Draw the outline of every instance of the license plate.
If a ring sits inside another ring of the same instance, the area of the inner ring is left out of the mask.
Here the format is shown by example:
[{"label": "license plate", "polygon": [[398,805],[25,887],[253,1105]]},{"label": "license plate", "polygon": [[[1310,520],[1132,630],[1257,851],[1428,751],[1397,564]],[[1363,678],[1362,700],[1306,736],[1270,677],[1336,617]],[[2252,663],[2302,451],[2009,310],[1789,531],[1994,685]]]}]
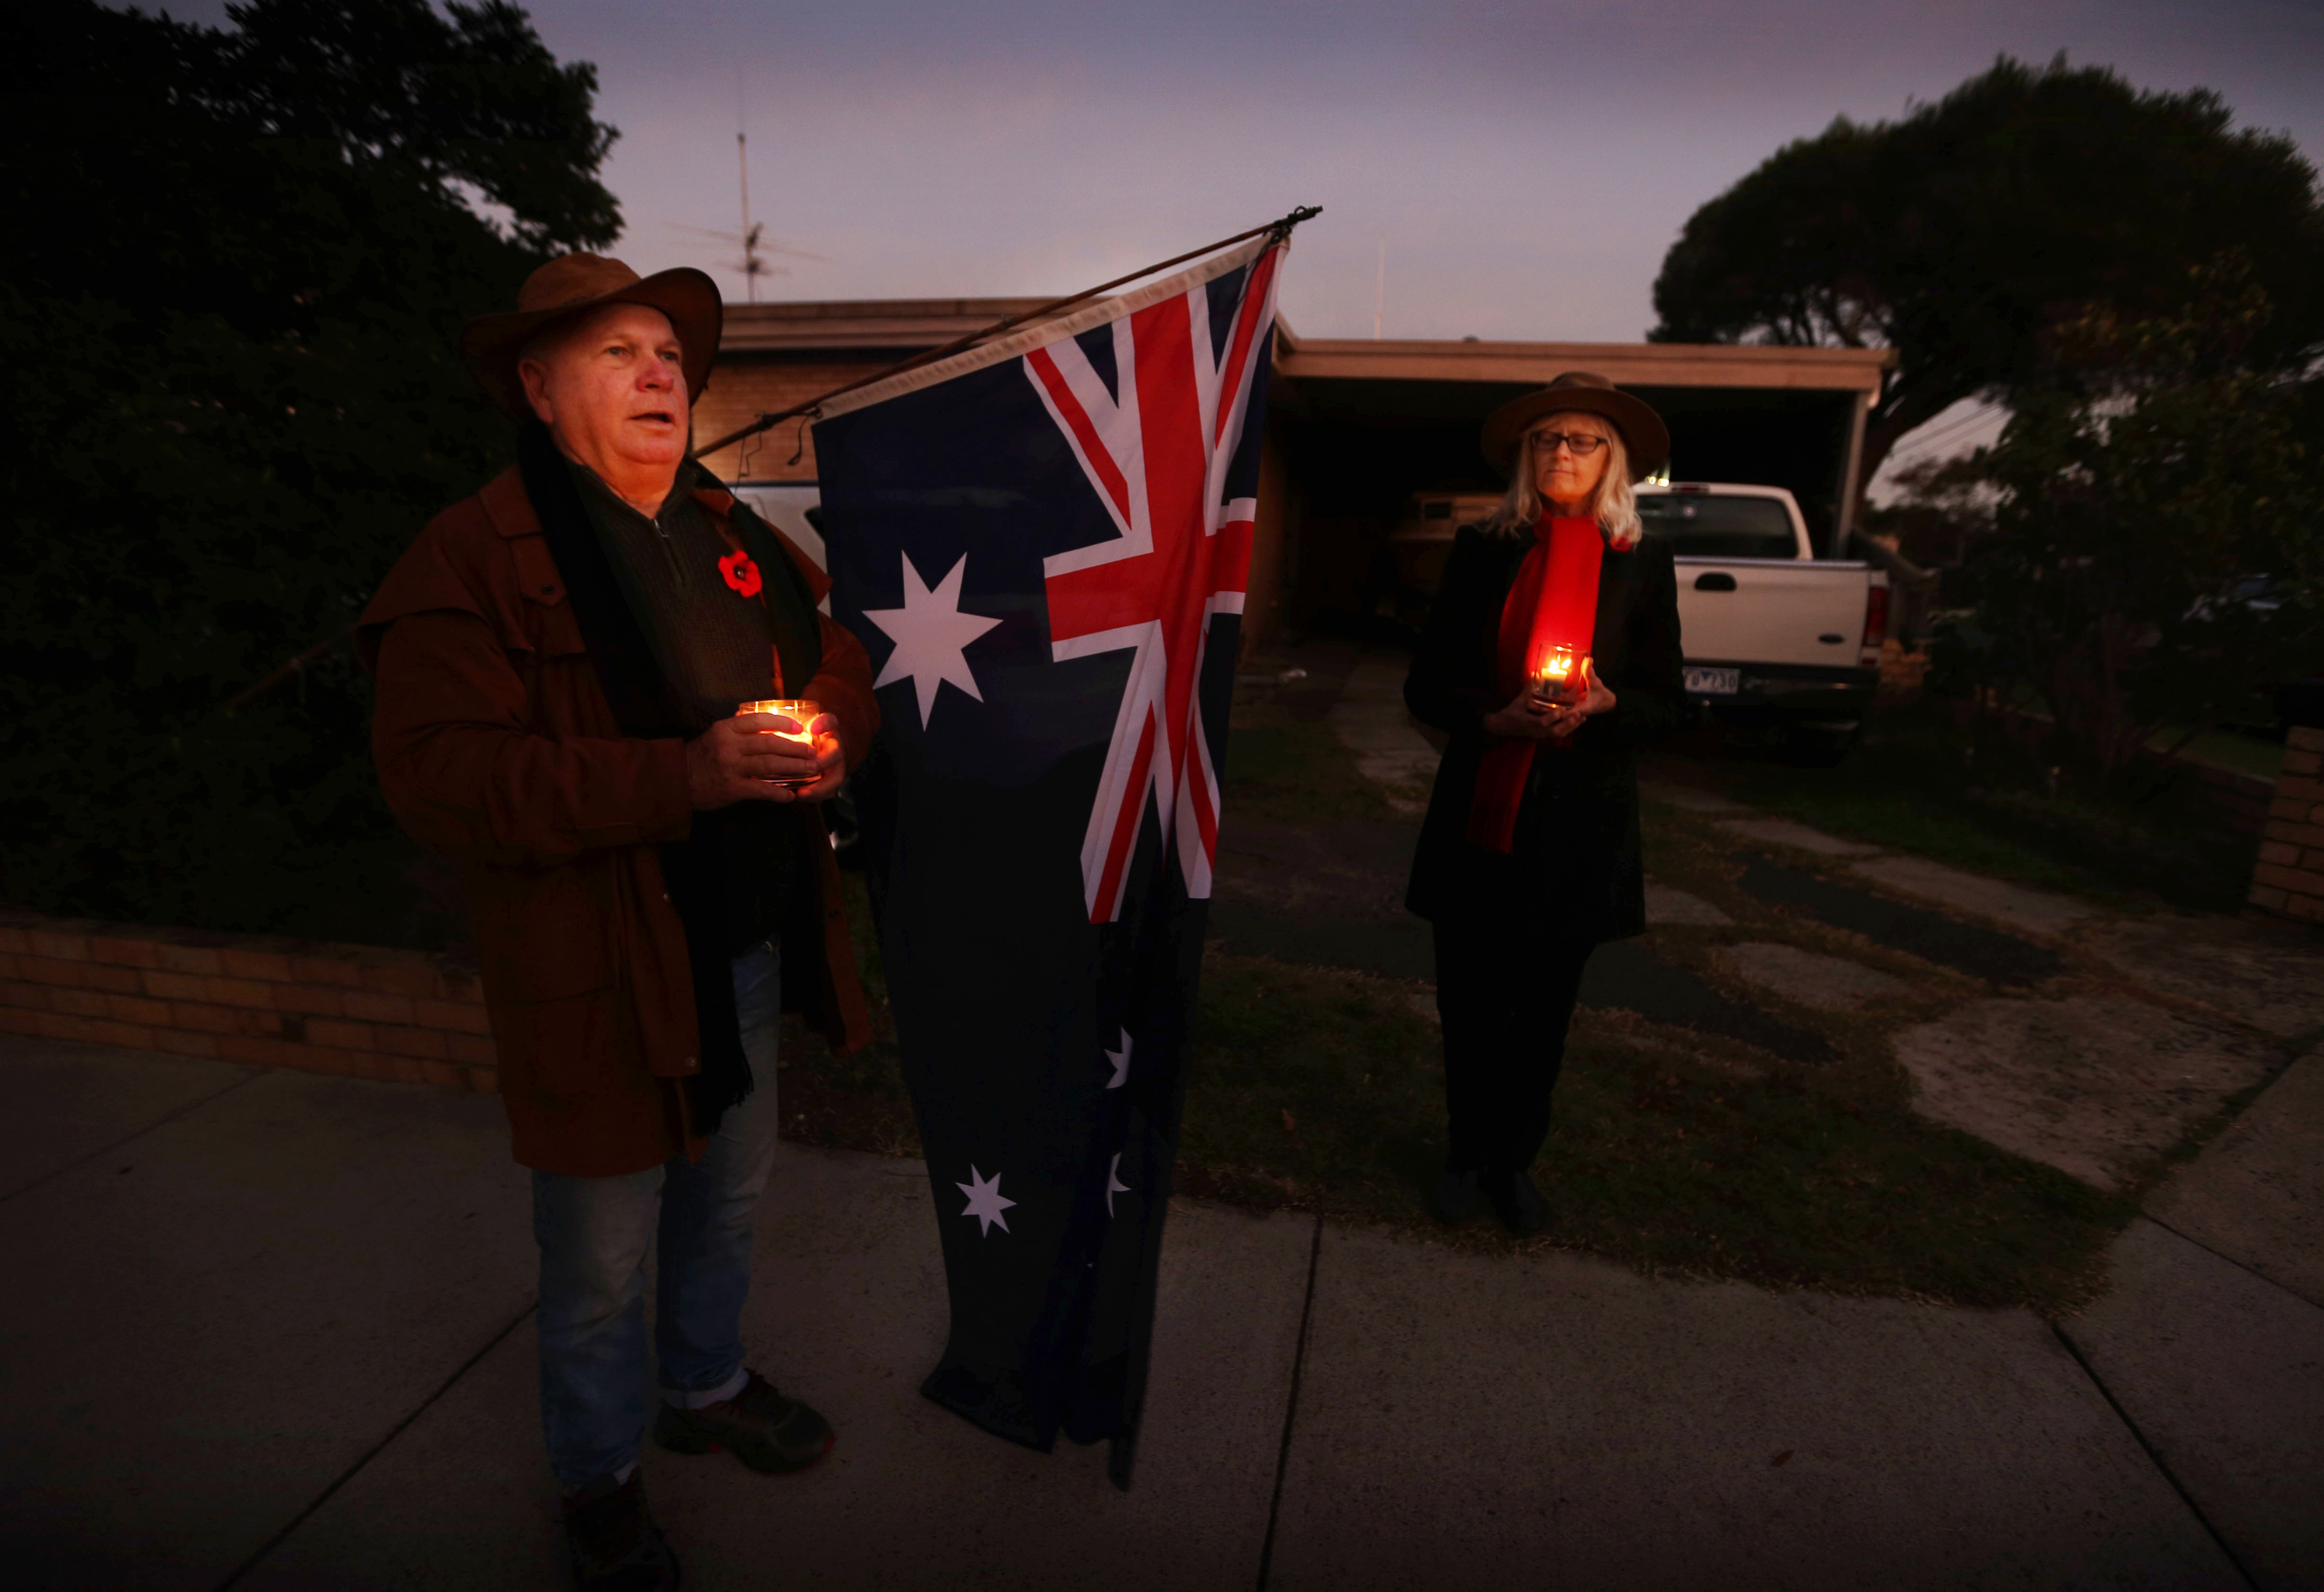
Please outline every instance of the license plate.
[{"label": "license plate", "polygon": [[1733,667],[1686,667],[1683,677],[1684,688],[1689,694],[1724,695],[1738,694],[1740,685],[1740,670]]}]

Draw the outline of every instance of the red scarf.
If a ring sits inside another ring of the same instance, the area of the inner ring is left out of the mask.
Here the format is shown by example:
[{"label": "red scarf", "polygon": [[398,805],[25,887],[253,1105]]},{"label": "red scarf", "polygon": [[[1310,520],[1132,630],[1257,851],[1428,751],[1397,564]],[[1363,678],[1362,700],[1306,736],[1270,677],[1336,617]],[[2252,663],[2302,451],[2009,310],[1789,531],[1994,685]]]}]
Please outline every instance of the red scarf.
[{"label": "red scarf", "polygon": [[[1604,540],[1597,523],[1588,518],[1552,518],[1545,513],[1534,524],[1535,545],[1526,552],[1501,612],[1496,651],[1496,685],[1504,700],[1512,697],[1531,680],[1535,668],[1554,643],[1572,646],[1579,658],[1591,654]],[[1538,743],[1530,740],[1489,740],[1480,759],[1467,829],[1469,840],[1505,855],[1512,850],[1517,818]]]}]

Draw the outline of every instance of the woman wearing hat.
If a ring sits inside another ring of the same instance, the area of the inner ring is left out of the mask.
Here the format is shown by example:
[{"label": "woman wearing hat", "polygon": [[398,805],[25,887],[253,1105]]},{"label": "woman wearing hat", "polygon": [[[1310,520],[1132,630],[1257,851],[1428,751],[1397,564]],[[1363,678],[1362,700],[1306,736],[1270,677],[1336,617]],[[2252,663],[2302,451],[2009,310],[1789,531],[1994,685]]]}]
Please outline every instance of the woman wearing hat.
[{"label": "woman wearing hat", "polygon": [[1432,1210],[1448,1223],[1470,1218],[1480,1189],[1507,1224],[1522,1234],[1541,1230],[1548,1214],[1526,1172],[1547,1135],[1550,1102],[1584,965],[1596,944],[1646,930],[1634,749],[1677,729],[1685,711],[1674,569],[1666,543],[1644,541],[1630,488],[1668,457],[1668,431],[1652,408],[1598,374],[1573,372],[1496,411],[1483,428],[1484,453],[1511,475],[1502,507],[1483,524],[1461,528],[1405,690],[1411,713],[1449,735],[1416,857],[1406,906],[1433,925],[1450,1124],[1447,1165],[1430,1192]]}]

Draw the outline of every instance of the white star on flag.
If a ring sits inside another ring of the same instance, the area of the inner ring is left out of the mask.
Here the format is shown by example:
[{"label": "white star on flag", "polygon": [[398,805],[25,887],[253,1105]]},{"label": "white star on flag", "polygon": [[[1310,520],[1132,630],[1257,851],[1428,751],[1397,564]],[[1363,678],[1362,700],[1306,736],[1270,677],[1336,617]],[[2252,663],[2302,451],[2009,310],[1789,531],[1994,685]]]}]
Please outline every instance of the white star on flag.
[{"label": "white star on flag", "polygon": [[926,730],[941,685],[948,681],[981,703],[982,696],[964,656],[964,647],[1001,623],[998,619],[960,612],[958,604],[966,557],[965,553],[932,590],[926,584],[908,554],[901,554],[904,606],[900,609],[864,612],[864,615],[897,643],[875,682],[875,688],[909,677],[915,685],[918,708]]},{"label": "white star on flag", "polygon": [[1000,1196],[998,1186],[1001,1174],[996,1173],[989,1180],[983,1179],[973,1164],[971,1169],[972,1183],[954,1185],[968,1197],[968,1203],[962,1215],[977,1218],[981,1225],[981,1237],[988,1237],[992,1227],[998,1225],[1004,1233],[1010,1231],[1002,1211],[1019,1202]]},{"label": "white star on flag", "polygon": [[1116,1152],[1109,1170],[1106,1195],[1108,1205],[1109,1219],[1114,1214],[1114,1195],[1119,1192],[1131,1192],[1129,1186],[1120,1182],[1118,1174],[1120,1154]]},{"label": "white star on flag", "polygon": [[1130,1066],[1132,1045],[1131,1039],[1125,1028],[1120,1031],[1120,1050],[1104,1052],[1113,1068],[1112,1076],[1106,1086],[1109,1090],[1120,1088],[1126,1083]]}]

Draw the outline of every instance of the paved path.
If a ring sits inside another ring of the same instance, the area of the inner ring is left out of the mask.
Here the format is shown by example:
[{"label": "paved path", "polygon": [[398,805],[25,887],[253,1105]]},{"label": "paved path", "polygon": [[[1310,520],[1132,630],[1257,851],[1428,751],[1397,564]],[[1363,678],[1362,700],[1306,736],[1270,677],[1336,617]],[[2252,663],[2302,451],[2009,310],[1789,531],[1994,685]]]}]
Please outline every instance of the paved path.
[{"label": "paved path", "polygon": [[1406,666],[1400,658],[1368,655],[1356,663],[1347,676],[1342,695],[1328,711],[1328,721],[1338,738],[1358,754],[1360,773],[1383,786],[1397,809],[1416,814],[1425,810],[1426,797],[1440,756],[1425,737],[1405,707],[1402,692]]},{"label": "paved path", "polygon": [[[1170,1224],[1148,1434],[1132,1493],[1106,1485],[1102,1449],[1038,1456],[987,1438],[918,1398],[916,1385],[942,1343],[944,1296],[927,1185],[917,1163],[786,1147],[767,1200],[748,1332],[766,1367],[835,1417],[842,1444],[815,1474],[770,1481],[719,1458],[646,1457],[649,1482],[686,1555],[688,1587],[2324,1587],[2323,1327],[2312,1157],[2323,1092],[2310,1060],[2260,1097],[2250,1134],[2225,1137],[2173,1185],[2172,1227],[2141,1221],[2124,1238],[2116,1293],[2078,1321],[1651,1279],[1585,1257],[1483,1257],[1311,1219],[1182,1205]],[[560,1585],[552,1500],[534,1426],[526,1194],[490,1099],[42,1042],[0,1042],[0,1561],[24,1588],[521,1588]]]}]

